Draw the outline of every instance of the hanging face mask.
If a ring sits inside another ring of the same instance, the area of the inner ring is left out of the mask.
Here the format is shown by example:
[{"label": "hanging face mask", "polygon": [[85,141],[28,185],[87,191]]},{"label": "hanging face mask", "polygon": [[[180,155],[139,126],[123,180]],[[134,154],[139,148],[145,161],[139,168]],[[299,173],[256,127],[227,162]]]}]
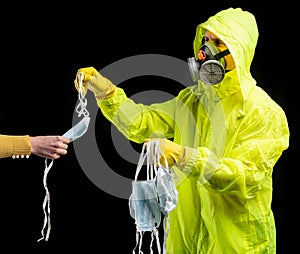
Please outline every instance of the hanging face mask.
[{"label": "hanging face mask", "polygon": [[[155,236],[158,250],[160,254],[160,245],[158,235],[158,228],[161,222],[161,212],[165,215],[168,220],[168,228],[170,228],[169,213],[177,206],[177,196],[178,194],[173,179],[175,172],[169,170],[166,160],[166,167],[163,167],[160,163],[160,158],[162,155],[158,141],[150,141],[144,143],[137,167],[134,181],[132,183],[132,192],[129,198],[129,208],[131,217],[135,219],[136,229],[139,237],[136,238],[136,244],[135,248],[139,245],[139,253],[143,253],[141,250],[143,232],[148,231],[152,232],[152,237]],[[147,161],[147,180],[138,180],[139,173],[145,160]],[[164,225],[164,230],[165,236],[169,233]],[[152,254],[152,240],[151,242],[150,249]]]},{"label": "hanging face mask", "polygon": [[78,117],[84,116],[82,117],[84,118],[64,134],[62,135],[65,137],[69,138],[70,142],[71,142],[79,138],[85,134],[88,128],[90,121],[89,113],[86,107],[87,105],[87,99],[86,99],[84,94],[82,91],[82,76],[81,74],[77,76],[79,87],[79,91],[78,96],[79,102],[76,108],[76,112],[78,113]]},{"label": "hanging face mask", "polygon": [[[76,112],[78,113],[78,117],[83,116],[85,117],[74,126],[66,132],[63,136],[69,138],[70,142],[71,142],[79,138],[85,134],[88,128],[90,121],[89,113],[86,107],[87,105],[87,101],[84,94],[83,94],[81,89],[82,85],[82,75],[78,75],[78,81],[80,89],[78,94],[79,102],[76,108]],[[42,237],[38,241],[45,239],[45,241],[48,241],[50,233],[51,228],[50,219],[50,193],[47,186],[47,177],[50,170],[54,162],[53,158],[48,166],[47,157],[45,160],[45,167],[43,181],[44,188],[46,192],[43,203],[44,220],[43,227],[41,231]],[[43,232],[47,229],[46,234]]]},{"label": "hanging face mask", "polygon": [[214,44],[208,41],[203,44],[198,53],[198,60],[195,59],[195,57],[188,58],[188,64],[190,73],[194,82],[198,81],[200,78],[203,82],[207,84],[212,85],[220,83],[223,79],[225,74],[225,60],[222,58],[230,53],[228,49],[220,52]]},{"label": "hanging face mask", "polygon": [[[136,172],[135,179],[132,183],[132,193],[129,198],[129,204],[130,214],[135,220],[136,226],[138,231],[151,231],[157,227],[158,227],[161,221],[161,217],[157,194],[156,180],[155,175],[154,169],[150,163],[150,158],[151,152],[149,146],[147,150],[145,143],[142,150],[137,167]],[[138,176],[143,164],[147,158],[147,180],[138,180]]]},{"label": "hanging face mask", "polygon": [[161,220],[161,216],[156,192],[156,185],[155,180],[149,180],[145,181],[134,181],[132,184],[132,194],[129,199],[130,214],[135,220],[136,226],[138,231],[151,231],[160,225]]},{"label": "hanging face mask", "polygon": [[90,117],[89,116],[85,116],[85,117],[62,136],[69,138],[71,142],[81,137],[87,130],[89,125],[90,119]]},{"label": "hanging face mask", "polygon": [[169,170],[164,167],[160,166],[158,169],[157,174],[157,193],[159,200],[160,209],[162,213],[166,216],[168,216],[171,211],[177,206],[178,198],[178,192],[175,185],[173,177],[169,171]]}]

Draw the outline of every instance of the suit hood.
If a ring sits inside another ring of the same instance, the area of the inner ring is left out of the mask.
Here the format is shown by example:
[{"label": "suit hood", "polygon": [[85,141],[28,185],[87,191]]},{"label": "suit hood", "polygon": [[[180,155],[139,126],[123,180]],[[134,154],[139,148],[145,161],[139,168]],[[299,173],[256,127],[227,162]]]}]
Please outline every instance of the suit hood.
[{"label": "suit hood", "polygon": [[[250,12],[242,10],[241,8],[229,8],[219,12],[213,16],[212,16],[205,22],[197,25],[195,38],[193,44],[194,54],[197,59],[197,53],[202,45],[201,41],[207,29],[220,38],[227,46],[235,62],[235,69],[226,73],[224,80],[220,84],[216,85],[216,89],[219,89],[218,93],[227,94],[231,91],[241,90],[243,98],[246,99],[251,89],[256,85],[256,81],[253,78],[250,72],[250,67],[253,59],[258,38],[258,30],[255,18]],[[233,79],[236,82],[232,82]]]}]

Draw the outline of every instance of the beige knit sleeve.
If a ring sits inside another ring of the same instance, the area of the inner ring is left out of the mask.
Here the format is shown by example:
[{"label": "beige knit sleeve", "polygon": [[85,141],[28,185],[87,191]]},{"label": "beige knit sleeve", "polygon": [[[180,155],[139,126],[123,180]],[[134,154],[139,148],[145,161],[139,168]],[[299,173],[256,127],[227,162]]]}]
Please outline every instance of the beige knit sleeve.
[{"label": "beige knit sleeve", "polygon": [[16,136],[8,135],[0,135],[0,158],[4,158],[8,157],[19,158],[28,157],[31,153],[31,146],[30,139],[29,135]]}]

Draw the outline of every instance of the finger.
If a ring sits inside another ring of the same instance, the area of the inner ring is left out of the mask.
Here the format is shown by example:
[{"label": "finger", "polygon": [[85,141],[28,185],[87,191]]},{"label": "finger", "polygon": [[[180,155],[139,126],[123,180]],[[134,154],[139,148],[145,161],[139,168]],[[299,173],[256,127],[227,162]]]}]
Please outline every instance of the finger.
[{"label": "finger", "polygon": [[56,159],[60,158],[60,155],[55,153],[55,155],[54,153],[51,157],[51,159]]},{"label": "finger", "polygon": [[77,77],[74,81],[75,88],[78,90],[79,89],[79,85],[77,79]]},{"label": "finger", "polygon": [[58,148],[60,149],[57,149],[56,154],[63,155],[67,154],[67,150],[62,148]]},{"label": "finger", "polygon": [[[81,92],[85,95],[86,93],[86,86],[84,81],[83,79],[80,87],[77,77],[74,81],[75,87],[78,92]],[[81,88],[81,91],[80,90]]]},{"label": "finger", "polygon": [[[66,137],[62,137],[62,142],[65,144],[69,144],[70,143],[70,139]],[[67,147],[66,146],[66,148],[67,148]]]},{"label": "finger", "polygon": [[68,145],[64,143],[62,143],[58,146],[58,150],[59,149],[67,150],[68,149]]}]

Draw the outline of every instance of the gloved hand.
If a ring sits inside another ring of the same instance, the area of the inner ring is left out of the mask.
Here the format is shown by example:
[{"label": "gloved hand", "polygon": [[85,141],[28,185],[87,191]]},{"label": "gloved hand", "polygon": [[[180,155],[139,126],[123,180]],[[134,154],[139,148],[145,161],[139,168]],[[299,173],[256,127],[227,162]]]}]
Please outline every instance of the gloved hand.
[{"label": "gloved hand", "polygon": [[93,67],[88,67],[84,68],[80,68],[77,72],[76,79],[75,77],[74,83],[77,90],[78,92],[79,90],[78,76],[81,72],[83,74],[82,83],[82,90],[85,95],[88,89],[92,91],[95,95],[97,99],[101,99],[108,98],[112,96],[115,90],[115,85],[113,85],[111,81],[104,77]]},{"label": "gloved hand", "polygon": [[165,164],[165,160],[166,158],[169,167],[171,167],[177,163],[180,155],[181,155],[183,147],[182,145],[179,145],[165,138],[157,138],[153,139],[146,139],[145,142],[156,140],[159,142],[159,146],[162,153],[162,155],[160,159],[160,163],[164,166],[166,166]]}]

